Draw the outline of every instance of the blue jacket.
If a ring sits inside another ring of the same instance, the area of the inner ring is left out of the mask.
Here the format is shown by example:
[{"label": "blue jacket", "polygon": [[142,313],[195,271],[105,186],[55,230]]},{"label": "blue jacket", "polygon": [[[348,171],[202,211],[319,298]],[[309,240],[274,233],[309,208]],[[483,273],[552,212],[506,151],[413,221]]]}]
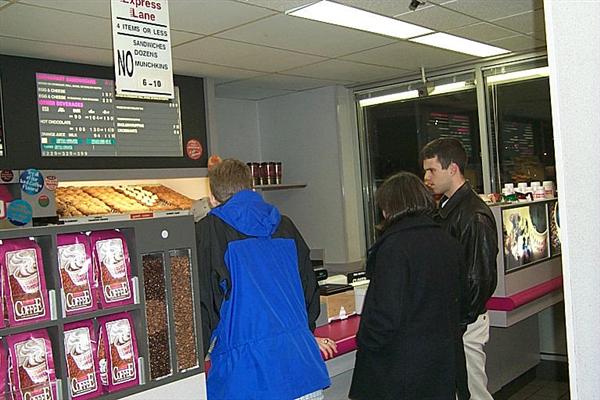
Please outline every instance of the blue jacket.
[{"label": "blue jacket", "polygon": [[207,217],[198,223],[200,276],[213,282],[201,296],[204,333],[211,332],[210,342],[215,341],[211,356],[212,365],[208,374],[207,385],[209,400],[290,400],[329,386],[330,382],[326,368],[313,335],[308,327],[315,323],[309,319],[307,310],[314,309],[315,292],[318,306],[318,294],[314,277],[307,276],[306,265],[299,266],[299,260],[298,244],[306,245],[289,219],[282,217],[275,207],[265,202],[259,194],[246,190],[238,193],[225,203],[211,211]]}]

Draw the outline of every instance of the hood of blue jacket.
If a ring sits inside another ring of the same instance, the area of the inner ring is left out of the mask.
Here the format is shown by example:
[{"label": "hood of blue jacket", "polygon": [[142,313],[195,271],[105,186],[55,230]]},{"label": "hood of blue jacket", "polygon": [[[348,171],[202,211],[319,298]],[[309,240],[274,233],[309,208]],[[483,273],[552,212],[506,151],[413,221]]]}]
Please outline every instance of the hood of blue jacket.
[{"label": "hood of blue jacket", "polygon": [[263,237],[271,236],[280,224],[281,216],[277,208],[270,204],[266,203],[258,193],[250,190],[244,190],[237,193],[224,203],[210,211],[209,213],[218,217],[238,231],[248,236]]}]

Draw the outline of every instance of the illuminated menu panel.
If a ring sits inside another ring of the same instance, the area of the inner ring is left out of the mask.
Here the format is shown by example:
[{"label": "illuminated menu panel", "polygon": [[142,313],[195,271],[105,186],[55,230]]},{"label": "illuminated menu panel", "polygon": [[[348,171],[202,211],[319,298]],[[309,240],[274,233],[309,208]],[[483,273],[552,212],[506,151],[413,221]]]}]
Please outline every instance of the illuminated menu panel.
[{"label": "illuminated menu panel", "polygon": [[114,97],[115,89],[112,80],[41,73],[37,73],[36,78],[41,150],[42,157],[183,157],[179,100],[178,90],[173,101],[122,100]]}]

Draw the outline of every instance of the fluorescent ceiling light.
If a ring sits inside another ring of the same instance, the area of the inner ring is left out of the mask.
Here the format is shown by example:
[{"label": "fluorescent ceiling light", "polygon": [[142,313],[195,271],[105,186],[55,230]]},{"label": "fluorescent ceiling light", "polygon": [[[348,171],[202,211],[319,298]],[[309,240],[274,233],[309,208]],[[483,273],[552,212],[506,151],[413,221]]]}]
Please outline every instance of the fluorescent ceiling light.
[{"label": "fluorescent ceiling light", "polygon": [[428,95],[435,95],[452,92],[470,89],[474,87],[470,82],[462,81],[461,82],[457,82],[446,84],[440,85],[436,85],[433,90]]},{"label": "fluorescent ceiling light", "polygon": [[392,102],[414,98],[420,97],[418,90],[411,90],[403,92],[380,96],[359,100],[359,105],[363,107],[368,106],[385,103]]},{"label": "fluorescent ceiling light", "polygon": [[409,40],[411,41],[431,46],[480,57],[486,57],[509,53],[510,51],[502,48],[496,47],[482,43],[460,37],[444,33],[435,33],[411,39]]},{"label": "fluorescent ceiling light", "polygon": [[519,71],[517,71],[503,74],[490,76],[486,79],[488,84],[519,80],[524,79],[530,79],[540,77],[545,77],[549,76],[549,67],[542,67],[538,68]]},{"label": "fluorescent ceiling light", "polygon": [[426,34],[433,32],[432,30],[416,25],[408,23],[392,18],[336,3],[331,1],[324,0],[310,5],[286,11],[286,14],[332,24],[361,30],[398,38],[405,39]]}]

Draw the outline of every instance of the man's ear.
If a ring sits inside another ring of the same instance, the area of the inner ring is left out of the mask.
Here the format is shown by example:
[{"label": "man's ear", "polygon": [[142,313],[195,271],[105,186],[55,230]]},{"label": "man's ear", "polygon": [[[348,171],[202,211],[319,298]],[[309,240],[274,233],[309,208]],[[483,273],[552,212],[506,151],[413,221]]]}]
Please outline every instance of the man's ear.
[{"label": "man's ear", "polygon": [[451,162],[449,166],[449,171],[451,175],[455,175],[459,170],[457,163]]},{"label": "man's ear", "polygon": [[220,202],[214,197],[212,193],[209,196],[209,202],[212,208],[214,208],[220,205]]}]

